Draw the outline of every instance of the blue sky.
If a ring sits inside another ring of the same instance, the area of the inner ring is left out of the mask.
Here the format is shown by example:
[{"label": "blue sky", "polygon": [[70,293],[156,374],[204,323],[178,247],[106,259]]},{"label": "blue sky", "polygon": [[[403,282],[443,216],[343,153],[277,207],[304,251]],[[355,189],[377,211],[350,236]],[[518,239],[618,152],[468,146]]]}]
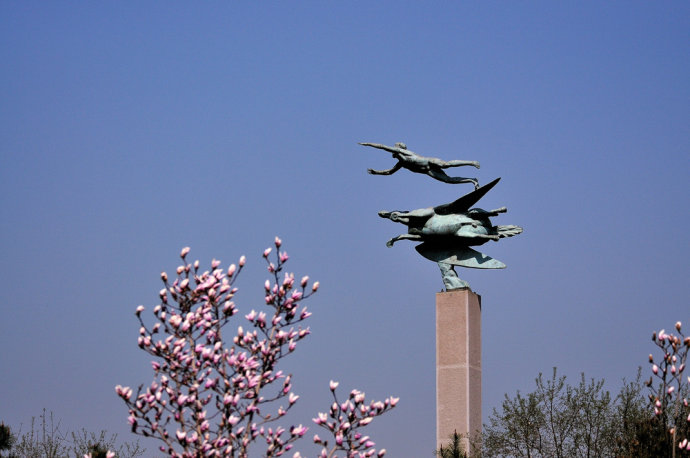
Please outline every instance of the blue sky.
[{"label": "blue sky", "polygon": [[434,296],[442,287],[439,270],[404,241],[389,249],[384,242],[405,228],[376,216],[377,210],[412,209],[447,203],[472,189],[470,185],[448,185],[402,171],[387,177],[367,175],[366,169],[393,166],[387,153],[357,145],[361,140],[391,144],[401,140],[418,153],[444,158],[481,161],[481,169],[452,170],[477,176],[482,184],[502,176],[502,180],[479,204],[484,208],[509,207],[495,222],[524,226],[524,234],[481,249],[509,265],[505,271],[459,271],[483,299],[483,397],[485,418],[507,393],[532,389],[534,377],[555,367],[573,379],[580,373],[605,380],[613,392],[646,361],[652,331],[690,320],[687,286],[690,120],[690,6],[684,2],[302,2],[268,3],[211,2],[195,5],[178,2],[4,2],[0,4],[0,191],[2,250],[0,344],[0,420],[25,427],[44,407],[63,419],[65,428],[106,429],[129,441],[125,408],[112,387],[150,382],[149,360],[136,346],[135,306],[156,304],[160,270],[174,270],[181,246],[192,246],[192,257],[208,263],[214,256],[228,264],[247,254],[238,303],[247,312],[261,303],[265,272],[260,253],[279,234],[291,259],[291,271],[320,280],[322,289],[311,301],[313,334],[284,368],[295,373],[294,387],[302,396],[292,421],[305,424],[329,403],[328,380],[338,379],[344,389],[359,388],[372,397],[400,396],[400,407],[371,425],[370,435],[393,456],[430,456],[434,445]]}]

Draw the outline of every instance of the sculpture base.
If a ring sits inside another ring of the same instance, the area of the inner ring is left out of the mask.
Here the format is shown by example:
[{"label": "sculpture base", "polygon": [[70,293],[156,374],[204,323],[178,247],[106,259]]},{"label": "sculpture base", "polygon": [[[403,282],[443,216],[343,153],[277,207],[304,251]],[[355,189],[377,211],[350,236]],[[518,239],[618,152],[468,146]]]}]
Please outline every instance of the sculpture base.
[{"label": "sculpture base", "polygon": [[436,294],[436,416],[437,448],[448,446],[455,431],[462,436],[466,451],[469,451],[469,438],[482,430],[481,398],[481,297],[469,289],[465,288]]}]

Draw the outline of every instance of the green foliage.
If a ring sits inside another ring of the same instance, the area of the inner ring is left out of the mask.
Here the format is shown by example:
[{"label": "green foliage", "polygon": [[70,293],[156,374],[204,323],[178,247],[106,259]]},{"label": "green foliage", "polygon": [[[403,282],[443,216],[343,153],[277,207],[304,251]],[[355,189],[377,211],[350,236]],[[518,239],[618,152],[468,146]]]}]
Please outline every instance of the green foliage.
[{"label": "green foliage", "polygon": [[48,415],[44,408],[40,417],[40,428],[36,426],[36,418],[32,417],[30,431],[20,436],[19,439],[11,451],[12,454],[27,458],[60,458],[68,456],[68,448],[66,444],[65,436],[60,430],[60,421],[56,423],[52,412]]},{"label": "green foliage", "polygon": [[105,458],[108,451],[113,451],[117,458],[132,458],[143,455],[144,451],[140,446],[138,442],[132,443],[125,443],[118,447],[116,443],[117,435],[115,434],[108,436],[106,431],[102,430],[98,434],[82,429],[79,433],[72,432],[71,449],[75,457],[82,457],[86,454],[90,453],[93,458]]},{"label": "green foliage", "polygon": [[[118,447],[116,443],[117,435],[107,435],[105,430],[97,434],[84,430],[68,434],[61,432],[60,421],[56,421],[52,412],[48,414],[44,408],[37,425],[35,416],[31,421],[30,431],[20,435],[19,439],[13,436],[9,447],[3,448],[10,451],[8,457],[37,458],[59,458],[76,457],[80,458],[90,453],[93,458],[105,458],[109,450],[114,452],[117,458],[133,458],[143,455],[144,451],[137,443],[125,443]],[[9,428],[0,423],[0,440],[5,429],[9,434]]]},{"label": "green foliage", "polygon": [[4,422],[0,422],[0,454],[4,450],[8,450],[12,448],[13,445],[16,440],[15,436],[11,432],[9,426],[5,425]]},{"label": "green foliage", "polygon": [[[500,412],[495,408],[482,435],[482,457],[632,457],[639,458],[672,456],[671,436],[662,420],[655,416],[649,401],[643,393],[644,388],[639,375],[634,382],[624,382],[619,394],[614,398],[604,388],[604,381],[586,380],[583,373],[578,385],[570,386],[564,376],[558,377],[555,367],[551,379],[544,379],[541,373],[536,380],[536,391],[524,395],[518,392],[514,398],[505,396]],[[690,456],[687,452],[677,451],[676,456]]]},{"label": "green foliage", "polygon": [[439,450],[435,451],[435,455],[441,458],[469,458],[465,451],[464,447],[462,443],[462,436],[458,434],[456,429],[451,437],[452,442],[445,449],[442,445]]}]

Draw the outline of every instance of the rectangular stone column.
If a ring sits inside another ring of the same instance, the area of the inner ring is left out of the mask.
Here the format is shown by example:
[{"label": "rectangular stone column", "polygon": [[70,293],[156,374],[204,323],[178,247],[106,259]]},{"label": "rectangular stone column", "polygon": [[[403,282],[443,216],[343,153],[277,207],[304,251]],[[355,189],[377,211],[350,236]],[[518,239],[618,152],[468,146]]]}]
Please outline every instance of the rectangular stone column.
[{"label": "rectangular stone column", "polygon": [[[481,297],[467,288],[445,292],[436,293],[436,416],[437,448],[448,444],[453,433],[457,430],[458,434],[471,435],[481,431],[482,422],[481,401]],[[464,443],[467,451],[469,442],[465,439]]]}]

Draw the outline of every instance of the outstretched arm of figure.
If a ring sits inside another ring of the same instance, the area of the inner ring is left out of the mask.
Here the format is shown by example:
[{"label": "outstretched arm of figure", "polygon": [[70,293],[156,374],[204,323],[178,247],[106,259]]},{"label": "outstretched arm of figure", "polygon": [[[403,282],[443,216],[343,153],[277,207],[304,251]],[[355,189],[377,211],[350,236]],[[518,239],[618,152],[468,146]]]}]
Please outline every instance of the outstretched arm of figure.
[{"label": "outstretched arm of figure", "polygon": [[391,153],[400,153],[401,149],[397,147],[392,147],[385,145],[376,143],[360,142],[358,143],[363,146],[368,146],[387,151]]},{"label": "outstretched arm of figure", "polygon": [[395,166],[390,169],[385,170],[381,170],[367,169],[368,174],[379,175],[390,175],[394,173],[402,168],[401,162],[397,162]]}]

